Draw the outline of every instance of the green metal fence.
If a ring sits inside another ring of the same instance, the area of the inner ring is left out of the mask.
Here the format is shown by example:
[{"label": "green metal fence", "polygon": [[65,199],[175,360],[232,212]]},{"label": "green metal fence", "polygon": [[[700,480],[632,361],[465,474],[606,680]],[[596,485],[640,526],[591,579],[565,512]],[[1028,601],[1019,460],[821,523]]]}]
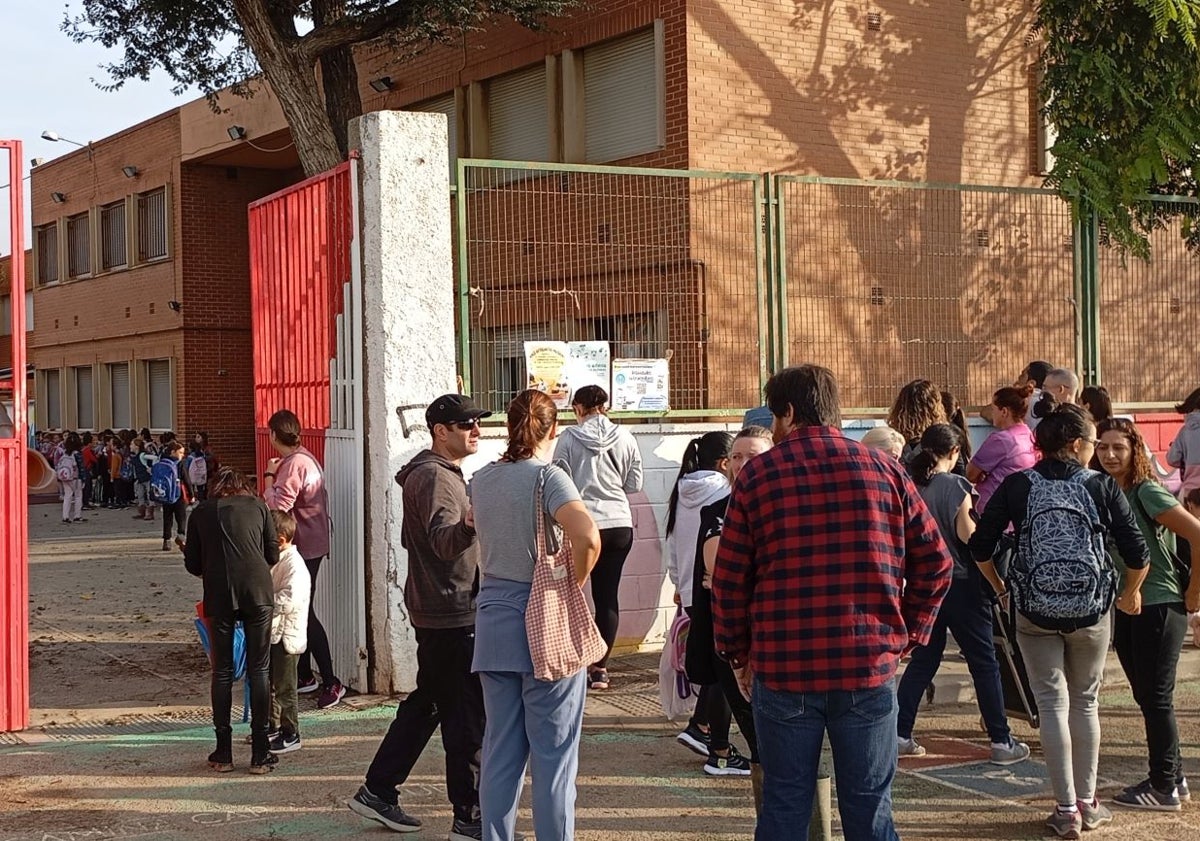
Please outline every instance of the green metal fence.
[{"label": "green metal fence", "polygon": [[1155,232],[1153,262],[1121,259],[1092,220],[1074,223],[1070,206],[1050,190],[889,182],[780,175],[459,160],[455,201],[461,367],[465,386],[483,404],[496,411],[528,383],[522,343],[527,340],[606,340],[614,357],[669,358],[671,417],[728,417],[761,402],[761,386],[771,371],[806,360],[826,365],[837,373],[848,413],[883,412],[903,384],[916,377],[929,377],[970,405],[986,405],[995,389],[1012,381],[1030,359],[1043,359],[1078,370],[1087,382],[1104,381],[1118,403],[1159,406],[1191,391],[1200,351],[1186,338],[1186,319],[1200,302],[1200,262],[1182,246],[1175,225]]}]

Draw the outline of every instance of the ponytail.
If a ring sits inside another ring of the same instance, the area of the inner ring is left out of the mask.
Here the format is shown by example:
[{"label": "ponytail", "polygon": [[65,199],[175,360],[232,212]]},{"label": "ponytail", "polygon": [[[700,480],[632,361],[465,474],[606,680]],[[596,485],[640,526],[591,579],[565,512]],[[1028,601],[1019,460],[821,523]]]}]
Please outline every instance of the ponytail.
[{"label": "ponytail", "polygon": [[518,394],[508,406],[507,415],[508,442],[506,449],[501,457],[501,461],[515,462],[531,458],[539,445],[546,439],[557,420],[557,409],[552,399],[540,391],[529,389]]},{"label": "ponytail", "polygon": [[1093,427],[1090,413],[1075,404],[1059,404],[1052,395],[1045,393],[1035,406],[1035,415],[1042,418],[1035,431],[1035,443],[1045,457],[1058,457],[1072,441],[1086,437]]},{"label": "ponytail", "polygon": [[734,437],[727,432],[713,431],[691,440],[684,452],[679,473],[669,498],[666,531],[668,537],[674,532],[679,494],[679,481],[685,476],[699,470],[715,470],[721,460],[729,457]]},{"label": "ponytail", "polygon": [[939,423],[929,427],[922,435],[920,442],[920,448],[909,461],[908,469],[915,483],[919,486],[927,486],[935,474],[935,469],[938,461],[949,456],[956,447],[961,450],[964,436],[961,430],[949,423]]}]

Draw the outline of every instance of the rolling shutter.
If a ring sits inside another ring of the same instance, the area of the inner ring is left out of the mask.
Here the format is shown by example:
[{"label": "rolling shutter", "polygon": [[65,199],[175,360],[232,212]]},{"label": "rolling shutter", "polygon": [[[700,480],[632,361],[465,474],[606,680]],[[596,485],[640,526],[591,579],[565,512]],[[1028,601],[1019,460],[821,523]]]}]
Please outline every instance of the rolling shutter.
[{"label": "rolling shutter", "polygon": [[112,411],[112,424],[114,428],[124,429],[132,427],[131,410],[131,399],[129,369],[128,363],[109,365],[111,407]]},{"label": "rolling shutter", "polygon": [[173,428],[172,387],[170,360],[155,360],[147,362],[147,369],[149,389],[149,399],[150,429],[169,430]]},{"label": "rolling shutter", "polygon": [[62,429],[62,421],[60,381],[60,371],[55,369],[45,371],[44,377],[46,397],[46,410],[45,427],[53,429]]},{"label": "rolling shutter", "polygon": [[490,157],[497,160],[532,161],[546,161],[549,157],[549,140],[545,65],[543,64],[492,80],[488,87],[488,110],[490,133]]},{"label": "rolling shutter", "polygon": [[77,415],[76,428],[82,430],[90,430],[95,428],[95,422],[93,388],[93,370],[91,366],[74,368]]},{"label": "rolling shutter", "polygon": [[585,126],[585,152],[587,161],[597,163],[614,161],[659,149],[659,117],[661,109],[654,30],[648,29],[632,35],[587,48],[583,54]]}]

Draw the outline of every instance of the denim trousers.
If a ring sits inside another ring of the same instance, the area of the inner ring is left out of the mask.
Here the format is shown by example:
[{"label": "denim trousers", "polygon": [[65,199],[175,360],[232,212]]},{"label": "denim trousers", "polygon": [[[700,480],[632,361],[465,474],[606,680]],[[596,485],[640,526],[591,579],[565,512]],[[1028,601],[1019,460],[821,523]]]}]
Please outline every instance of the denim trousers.
[{"label": "denim trousers", "polygon": [[755,831],[755,841],[782,841],[798,837],[798,828],[809,826],[823,740],[827,732],[834,764],[838,805],[845,838],[857,841],[899,841],[893,823],[891,789],[897,762],[896,724],[897,708],[894,679],[872,689],[819,692],[793,692],[770,689],[756,677],[752,695],[759,754],[764,777],[763,806]]},{"label": "denim trousers", "polygon": [[1114,646],[1144,720],[1151,782],[1158,790],[1170,790],[1182,776],[1179,734],[1173,702],[1179,656],[1187,630],[1187,615],[1182,603],[1144,605],[1140,614],[1132,616],[1116,612],[1113,636]]},{"label": "denim trousers", "polygon": [[897,736],[911,739],[920,700],[941,666],[948,632],[952,633],[966,659],[973,682],[977,700],[991,743],[1006,744],[1010,741],[1010,730],[1006,716],[999,667],[995,653],[991,605],[984,597],[976,578],[955,579],[940,609],[928,644],[914,649],[898,686],[898,713]]}]

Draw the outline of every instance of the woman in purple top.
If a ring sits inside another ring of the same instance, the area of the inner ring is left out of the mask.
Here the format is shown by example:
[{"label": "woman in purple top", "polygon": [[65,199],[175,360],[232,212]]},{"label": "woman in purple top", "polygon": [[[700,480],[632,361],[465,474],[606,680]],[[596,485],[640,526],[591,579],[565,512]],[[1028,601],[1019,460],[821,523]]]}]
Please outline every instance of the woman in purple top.
[{"label": "woman in purple top", "polygon": [[995,392],[992,404],[992,422],[997,431],[991,434],[972,457],[967,467],[967,480],[976,485],[980,497],[978,507],[981,512],[1006,476],[1033,467],[1037,460],[1031,431],[1025,421],[1032,389],[1027,385],[1022,387],[1004,387]]}]

